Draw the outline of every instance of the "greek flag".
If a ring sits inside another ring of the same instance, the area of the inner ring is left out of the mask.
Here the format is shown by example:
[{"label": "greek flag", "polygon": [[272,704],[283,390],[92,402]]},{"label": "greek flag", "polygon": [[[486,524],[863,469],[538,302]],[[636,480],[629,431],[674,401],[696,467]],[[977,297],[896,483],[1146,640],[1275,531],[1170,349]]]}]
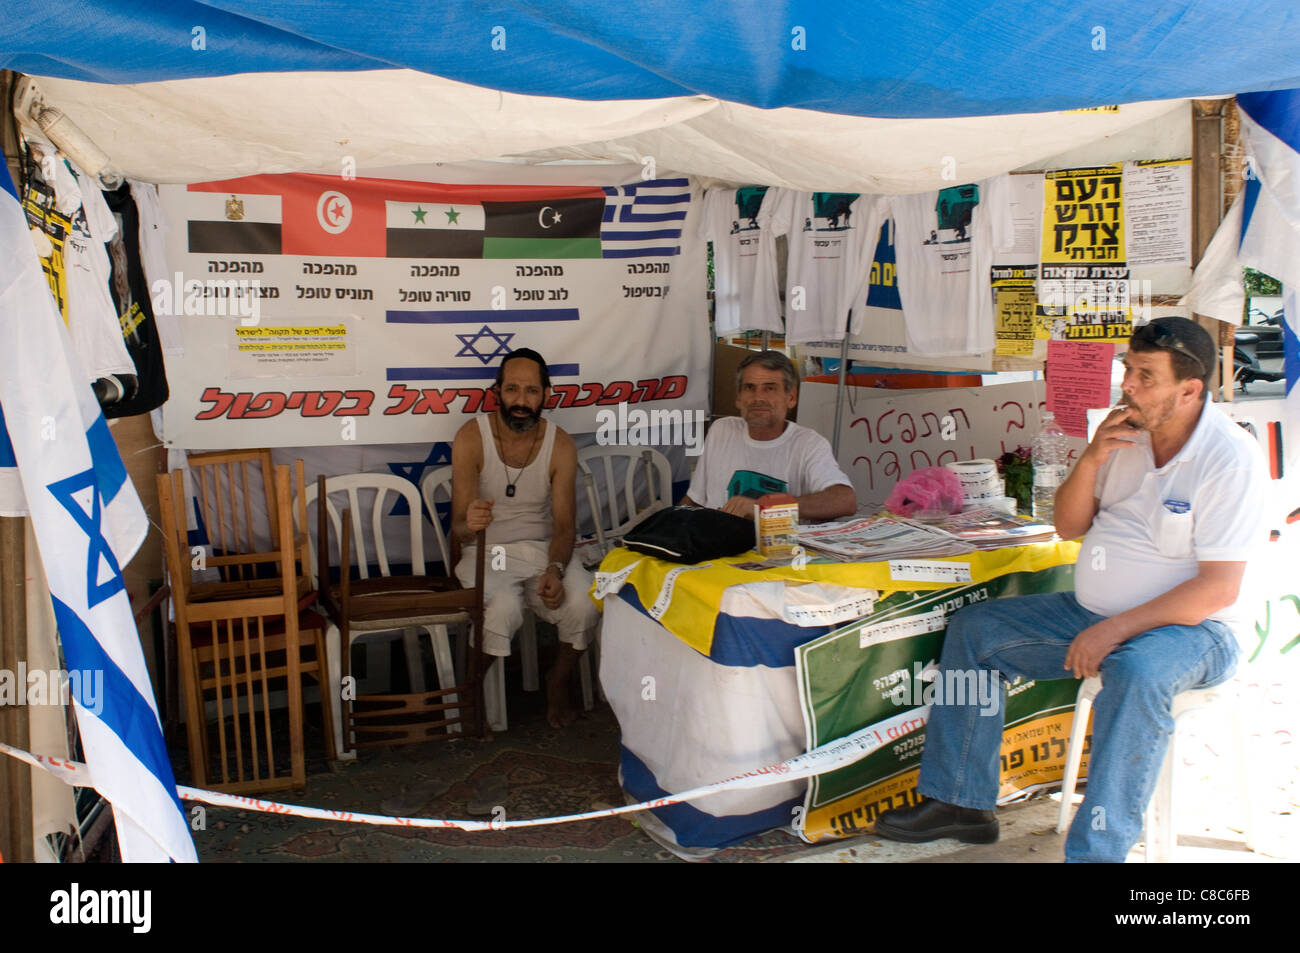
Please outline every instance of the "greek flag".
[{"label": "greek flag", "polygon": [[[102,672],[103,689],[96,698],[78,686],[72,695],[84,752],[96,789],[112,804],[122,857],[126,861],[197,860],[184,811],[179,802],[148,675],[121,572],[146,537],[147,520],[82,368],[71,352],[67,331],[53,302],[22,213],[6,180],[0,188],[0,379],[0,405],[7,434],[0,438],[0,477],[6,463],[17,469],[47,577],[68,670]],[[0,165],[0,178],[10,178]]]},{"label": "greek flag", "polygon": [[1296,386],[1300,371],[1300,310],[1297,306],[1297,294],[1300,290],[1300,90],[1293,89],[1238,95],[1250,162],[1245,184],[1239,257],[1241,263],[1270,275],[1283,283],[1285,318],[1283,332],[1286,391],[1285,420],[1287,455],[1292,458],[1300,444],[1300,387]]}]

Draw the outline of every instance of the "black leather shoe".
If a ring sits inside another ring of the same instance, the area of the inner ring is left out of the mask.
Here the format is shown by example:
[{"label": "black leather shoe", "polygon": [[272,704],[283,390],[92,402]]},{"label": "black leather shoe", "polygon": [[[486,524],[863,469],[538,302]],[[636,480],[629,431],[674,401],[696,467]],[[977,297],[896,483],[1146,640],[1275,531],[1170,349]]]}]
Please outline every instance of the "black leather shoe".
[{"label": "black leather shoe", "polygon": [[876,834],[887,838],[908,843],[923,843],[950,836],[964,843],[981,844],[996,843],[999,835],[999,825],[994,811],[963,808],[928,798],[918,806],[885,812],[876,821]]}]

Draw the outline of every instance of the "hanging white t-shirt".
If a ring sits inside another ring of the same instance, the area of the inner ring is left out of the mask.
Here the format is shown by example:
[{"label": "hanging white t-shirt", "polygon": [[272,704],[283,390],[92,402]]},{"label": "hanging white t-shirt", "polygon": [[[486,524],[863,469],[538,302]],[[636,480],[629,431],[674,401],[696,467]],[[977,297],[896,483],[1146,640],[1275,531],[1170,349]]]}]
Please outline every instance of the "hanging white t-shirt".
[{"label": "hanging white t-shirt", "polygon": [[[817,193],[772,189],[760,210],[760,225],[769,223],[773,234],[786,234],[789,246],[786,292],[786,340],[788,344],[841,340],[845,334],[847,314],[855,300],[857,291],[865,287],[881,224],[887,216],[887,204],[883,196],[846,193]],[[855,308],[853,332],[859,330],[860,316]]]},{"label": "hanging white t-shirt", "polygon": [[[164,282],[169,289],[174,276],[168,271],[165,248],[168,229],[155,185],[128,179],[132,198],[136,205],[139,221],[138,241],[141,265],[151,300],[156,297],[154,289],[156,283]],[[183,354],[183,339],[179,324],[179,315],[154,313],[154,319],[163,353],[167,356]],[[171,300],[171,293],[166,291],[165,298]]]},{"label": "hanging white t-shirt", "polygon": [[111,375],[136,374],[136,367],[125,346],[120,319],[109,290],[111,266],[104,244],[118,233],[117,221],[103,198],[96,181],[70,163],[79,181],[82,203],[81,211],[73,215],[71,228],[64,245],[68,307],[68,329],[73,346],[90,381]]},{"label": "hanging white t-shirt", "polygon": [[699,230],[700,237],[714,244],[715,334],[722,336],[748,330],[784,333],[778,284],[775,235],[759,218],[762,205],[770,200],[768,187],[749,187],[736,190],[709,190],[704,197]]},{"label": "hanging white t-shirt", "polygon": [[797,497],[818,492],[837,485],[853,485],[837,464],[828,441],[815,431],[788,421],[785,431],[774,440],[762,441],[750,439],[746,422],[741,417],[727,417],[715,421],[709,431],[687,493],[691,500],[705,507],[720,508],[733,496],[749,491],[784,492]]},{"label": "hanging white t-shirt", "polygon": [[971,355],[991,350],[995,344],[990,269],[993,257],[993,216],[981,200],[982,185],[969,184],[937,191],[892,197],[890,201],[894,219],[898,290],[903,309],[909,351],[928,356]]}]

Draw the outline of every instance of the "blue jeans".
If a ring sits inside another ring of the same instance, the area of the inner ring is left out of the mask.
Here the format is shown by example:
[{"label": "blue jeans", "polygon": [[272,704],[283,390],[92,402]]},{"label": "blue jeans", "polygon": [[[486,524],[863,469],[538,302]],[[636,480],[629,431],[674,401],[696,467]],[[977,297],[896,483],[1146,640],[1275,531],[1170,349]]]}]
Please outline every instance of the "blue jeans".
[{"label": "blue jeans", "polygon": [[[1152,795],[1173,727],[1172,698],[1185,690],[1213,686],[1232,676],[1239,648],[1229,625],[1209,620],[1197,626],[1168,625],[1134,636],[1105,658],[1100,668],[1103,687],[1093,704],[1093,730],[1086,796],[1075,817],[1066,842],[1066,862],[1097,861],[1122,862],[1141,834],[1143,813]],[[1105,618],[1081,608],[1071,591],[997,600],[967,607],[951,616],[940,661],[941,672],[992,670],[1006,680],[1072,677],[1063,667],[1068,647],[1079,632]],[[995,713],[982,713],[980,704],[935,704],[926,731],[918,792],[930,798],[971,809],[994,809],[998,789],[1005,692]]]}]

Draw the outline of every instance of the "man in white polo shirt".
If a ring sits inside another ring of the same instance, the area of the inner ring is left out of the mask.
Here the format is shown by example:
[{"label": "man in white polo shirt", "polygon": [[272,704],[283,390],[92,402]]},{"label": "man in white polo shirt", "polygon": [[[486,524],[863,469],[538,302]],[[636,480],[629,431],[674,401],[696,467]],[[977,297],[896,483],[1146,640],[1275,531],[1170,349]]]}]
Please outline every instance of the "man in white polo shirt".
[{"label": "man in white polo shirt", "polygon": [[[1137,839],[1172,729],[1171,704],[1176,693],[1225,681],[1235,670],[1238,648],[1232,626],[1243,621],[1239,599],[1247,561],[1267,537],[1264,509],[1268,477],[1260,446],[1205,397],[1218,352],[1208,333],[1186,318],[1162,318],[1136,330],[1124,359],[1123,403],[1106,418],[1055,497],[1055,523],[1061,538],[1085,537],[1075,571],[1076,591],[1000,600],[967,608],[951,617],[940,662],[941,670],[1040,679],[1101,675],[1103,687],[1095,702],[1087,794],[1069,831],[1065,860],[1122,862]],[[1004,712],[981,714],[980,705],[934,704],[928,724],[918,791],[928,799],[918,806],[881,815],[876,832],[898,840],[921,842],[949,836],[977,844],[997,841],[995,813]]]},{"label": "man in white polo shirt", "polygon": [[759,351],[746,356],[737,369],[737,406],[741,416],[718,419],[712,425],[682,504],[717,509],[750,518],[755,499],[769,492],[787,493],[798,499],[800,521],[822,521],[850,515],[857,510],[857,500],[850,480],[837,465],[829,443],[819,433],[786,420],[787,412],[797,405],[798,381],[793,364],[785,355],[775,351]]}]

